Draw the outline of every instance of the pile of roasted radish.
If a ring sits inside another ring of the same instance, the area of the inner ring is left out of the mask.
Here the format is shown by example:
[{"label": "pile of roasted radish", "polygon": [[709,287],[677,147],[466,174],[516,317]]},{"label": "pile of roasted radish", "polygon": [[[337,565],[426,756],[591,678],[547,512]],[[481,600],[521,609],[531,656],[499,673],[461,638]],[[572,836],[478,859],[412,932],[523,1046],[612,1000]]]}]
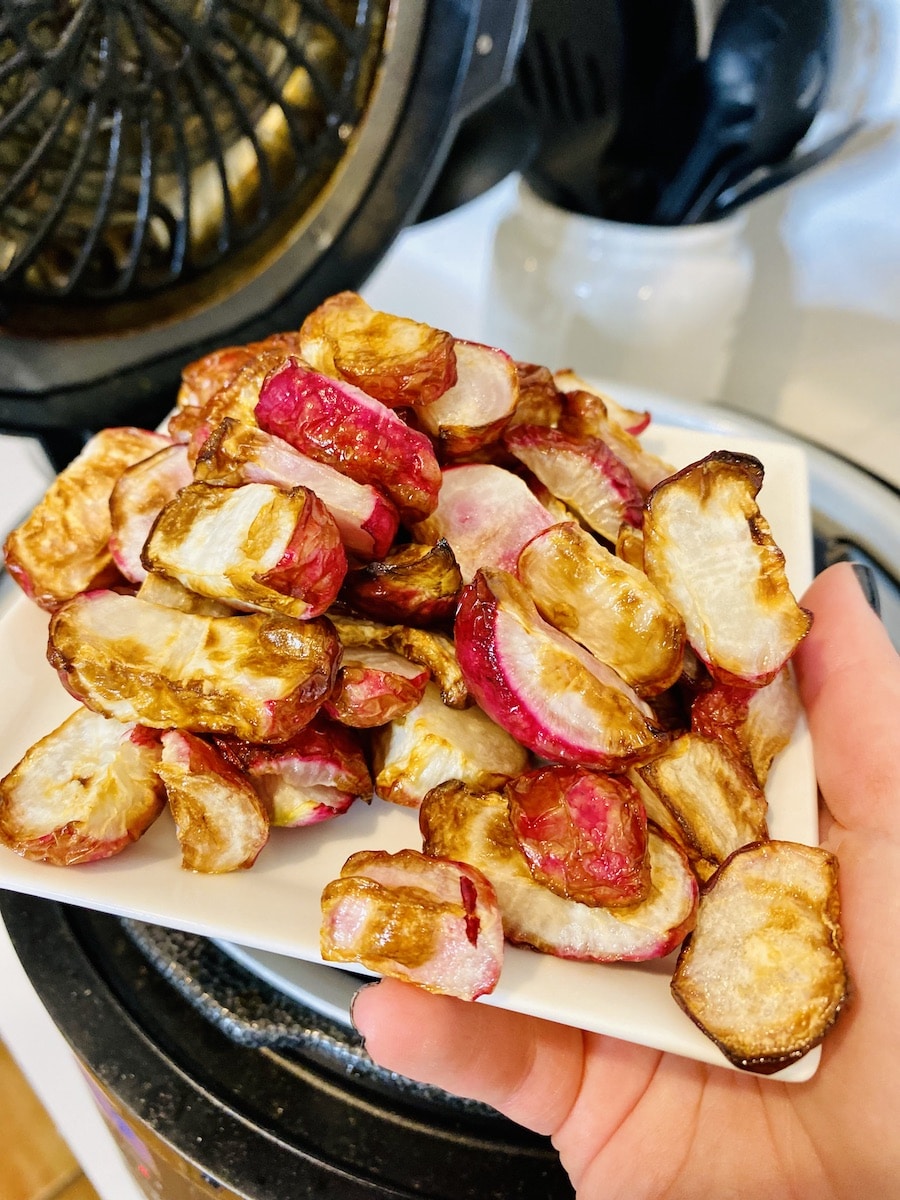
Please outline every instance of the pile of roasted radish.
[{"label": "pile of roasted radish", "polygon": [[187,869],[217,873],[252,866],[275,826],[299,827],[339,817],[358,799],[417,809],[421,848],[392,853],[361,846],[322,894],[321,955],[471,1000],[495,988],[506,941],[562,957],[602,963],[660,958],[681,947],[672,982],[673,997],[734,1064],[769,1073],[818,1044],[846,1001],[835,862],[823,849],[768,838],[765,778],[799,716],[789,660],[811,623],[788,586],[783,557],[757,504],[764,468],[756,458],[723,450],[676,472],[639,440],[650,415],[625,409],[569,371],[552,372],[414,321],[376,311],[349,292],[324,302],[296,331],[214,353],[188,366],[164,432],[119,427],[96,434],[5,544],[7,569],[49,617],[48,659],[80,708],[31,748],[0,784],[0,842],[23,856],[57,865],[84,864],[121,852],[169,808]]}]

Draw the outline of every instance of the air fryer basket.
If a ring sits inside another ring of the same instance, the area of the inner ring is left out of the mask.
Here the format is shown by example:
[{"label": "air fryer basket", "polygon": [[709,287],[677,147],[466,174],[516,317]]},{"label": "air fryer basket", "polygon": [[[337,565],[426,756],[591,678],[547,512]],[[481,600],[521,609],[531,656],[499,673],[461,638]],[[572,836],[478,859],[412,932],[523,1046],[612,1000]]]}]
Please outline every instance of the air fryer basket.
[{"label": "air fryer basket", "polygon": [[215,346],[252,339],[295,324],[329,292],[359,286],[424,200],[463,116],[500,90],[508,80],[524,28],[527,0],[76,0],[62,6],[54,0],[0,1],[0,430],[28,432],[101,426],[132,419],[146,424],[166,410],[181,364]]}]

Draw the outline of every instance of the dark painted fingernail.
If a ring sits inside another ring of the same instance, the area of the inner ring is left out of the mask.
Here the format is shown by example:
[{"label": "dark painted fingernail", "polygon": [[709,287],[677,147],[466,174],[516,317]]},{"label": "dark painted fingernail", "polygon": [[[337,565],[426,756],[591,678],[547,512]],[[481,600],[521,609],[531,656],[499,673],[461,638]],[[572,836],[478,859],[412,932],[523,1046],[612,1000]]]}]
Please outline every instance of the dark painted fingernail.
[{"label": "dark painted fingernail", "polygon": [[852,562],[851,565],[861,589],[869,605],[877,615],[881,616],[881,604],[876,575],[873,569],[869,564],[861,562]]},{"label": "dark painted fingernail", "polygon": [[365,1039],[358,1029],[354,1020],[354,1007],[359,996],[364,990],[378,985],[379,980],[373,980],[370,982],[364,983],[354,994],[351,999],[349,1007],[349,1014],[351,1023],[354,1029],[362,1040],[363,1049],[365,1046]]}]

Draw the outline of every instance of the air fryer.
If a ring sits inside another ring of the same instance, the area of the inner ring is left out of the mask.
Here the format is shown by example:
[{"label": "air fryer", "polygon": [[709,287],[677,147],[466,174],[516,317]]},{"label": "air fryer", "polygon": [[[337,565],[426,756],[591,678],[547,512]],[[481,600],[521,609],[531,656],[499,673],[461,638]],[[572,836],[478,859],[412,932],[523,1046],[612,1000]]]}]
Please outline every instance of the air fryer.
[{"label": "air fryer", "polygon": [[51,432],[134,420],[146,425],[164,413],[183,362],[218,345],[246,341],[295,324],[328,293],[360,284],[425,199],[462,121],[507,86],[525,28],[526,0],[153,0],[49,0],[30,4],[1,0],[0,28],[0,428],[8,432]]}]

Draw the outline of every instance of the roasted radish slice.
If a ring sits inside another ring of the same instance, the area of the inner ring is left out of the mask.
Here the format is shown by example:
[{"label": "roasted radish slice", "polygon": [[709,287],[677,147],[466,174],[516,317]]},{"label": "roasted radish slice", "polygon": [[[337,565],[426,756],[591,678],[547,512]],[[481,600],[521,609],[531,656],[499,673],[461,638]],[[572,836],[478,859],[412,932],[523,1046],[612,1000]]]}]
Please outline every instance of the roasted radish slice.
[{"label": "roasted radish slice", "polygon": [[676,823],[689,857],[698,862],[701,875],[707,873],[741,846],[767,838],[767,800],[753,773],[720,740],[689,733],[675,739],[662,754],[638,769],[642,779],[657,795]]},{"label": "roasted radish slice", "polygon": [[372,746],[376,794],[384,800],[416,808],[430,788],[449,779],[458,779],[478,788],[499,787],[526,769],[530,759],[525,749],[475,705],[461,710],[450,708],[443,703],[435,684],[428,684],[419,704],[403,717],[374,732]]},{"label": "roasted radish slice", "polygon": [[149,571],[135,593],[140,600],[188,613],[211,617],[234,616],[234,608],[219,601],[198,595],[186,588],[177,581]]},{"label": "roasted radish slice", "polygon": [[419,703],[430,677],[429,670],[390,650],[361,647],[344,653],[334,690],[323,708],[331,717],[345,725],[358,728],[372,728],[402,717]]},{"label": "roasted radish slice", "polygon": [[521,549],[530,538],[555,523],[556,519],[534,496],[524,481],[510,471],[495,465],[474,463],[451,467],[445,471],[437,507],[429,518],[414,525],[412,531],[415,540],[429,544],[445,538],[457,559],[464,582],[469,582],[480,567],[496,567],[514,572]]},{"label": "roasted radish slice", "polygon": [[262,802],[249,782],[211,743],[182,730],[170,730],[162,735],[162,755],[158,770],[164,783],[182,854],[182,865],[186,870],[215,874],[251,867],[268,839],[269,821]]},{"label": "roasted radish slice", "polygon": [[250,425],[255,423],[253,414],[263,382],[269,373],[285,363],[291,351],[280,343],[274,348],[264,349],[249,359],[230,382],[218,391],[200,409],[187,409],[173,415],[167,425],[168,432],[179,440],[188,442],[190,460],[194,463],[205,441],[224,419],[231,418]]},{"label": "roasted radish slice", "polygon": [[610,419],[632,436],[637,436],[644,432],[651,422],[651,413],[646,410],[635,410],[621,406],[613,397],[597,388],[570,369],[562,369],[554,372],[552,378],[559,391],[565,394],[576,392],[587,393],[596,397],[602,402]]},{"label": "roasted radish slice", "polygon": [[390,407],[418,406],[431,403],[443,395],[456,379],[454,340],[450,334],[417,321],[372,309],[362,297],[346,290],[327,299],[304,320],[300,332],[302,358],[322,373],[346,380]]},{"label": "roasted radish slice", "polygon": [[308,489],[300,486],[288,492],[269,484],[246,484],[236,488],[198,482],[181,490],[162,510],[147,541],[142,558],[146,568],[169,576],[201,595],[231,603],[237,607],[272,611],[300,619],[320,616],[335,600],[346,574],[347,560],[336,524],[322,502]]},{"label": "roasted radish slice", "polygon": [[325,620],[300,621],[276,615],[260,614],[208,617],[184,612],[102,589],[76,597],[60,608],[50,621],[48,658],[68,691],[90,708],[125,722],[136,721],[157,728],[179,727],[194,732],[224,733],[258,742],[284,741],[309,721],[333,689],[341,647],[332,626]]},{"label": "roasted radish slice", "polygon": [[393,634],[398,630],[399,626],[386,624],[345,611],[339,605],[328,612],[328,617],[335,629],[343,647],[347,649],[363,646],[387,646]]},{"label": "roasted radish slice", "polygon": [[402,626],[392,631],[389,640],[390,647],[413,662],[427,667],[440,690],[442,702],[451,708],[466,708],[472,701],[472,697],[466,684],[460,668],[453,640],[448,636],[432,630],[425,630],[414,627]]},{"label": "roasted radish slice", "polygon": [[257,745],[234,739],[215,738],[215,742],[220,751],[241,770],[265,803],[271,826],[298,828],[330,819],[346,811],[357,798],[370,799],[374,788],[361,746],[350,730],[317,714],[313,720],[288,741],[278,745]]},{"label": "roasted radish slice", "polygon": [[847,996],[848,980],[842,952],[836,858],[823,849],[782,841],[773,841],[743,848],[727,860],[703,889],[695,930],[683,945],[671,986],[676,1001],[735,1066],[767,1075],[802,1057],[823,1039],[842,1009]]},{"label": "roasted radish slice", "polygon": [[615,553],[617,557],[637,570],[643,572],[643,533],[632,526],[622,525],[617,536],[615,544]]},{"label": "roasted radish slice", "polygon": [[684,617],[689,642],[717,680],[761,686],[771,681],[809,630],[812,616],[797,605],[787,580],[784,559],[755,500],[763,483],[763,465],[752,456],[721,451],[712,454],[659,484],[648,497],[644,533],[644,563],[649,578]]},{"label": "roasted radish slice", "polygon": [[558,957],[600,962],[646,960],[665,956],[678,946],[694,923],[699,885],[678,847],[654,829],[649,833],[650,891],[644,902],[625,908],[593,907],[561,896],[536,881],[514,837],[504,796],[492,791],[479,795],[455,779],[431,791],[424,799],[419,815],[425,854],[464,861],[481,871],[492,883],[499,903],[506,939]]},{"label": "roasted radish slice", "polygon": [[418,521],[433,511],[441,484],[441,472],[429,437],[409,427],[395,412],[349,383],[328,378],[292,359],[265,380],[254,415],[261,429],[280,437],[311,458],[329,464],[359,483],[379,485],[394,503],[405,521]]},{"label": "roasted radish slice", "polygon": [[165,794],[157,773],[160,756],[159,734],[134,724],[122,724],[81,707],[57,728],[34,745],[0,783],[0,842],[26,858],[61,866],[87,863],[118,854],[145,832],[165,807]]},{"label": "roasted radish slice", "polygon": [[124,427],[104,430],[93,436],[79,455],[56,478],[28,518],[5,539],[4,552],[7,569],[28,596],[42,608],[51,612],[60,604],[88,588],[122,582],[109,548],[111,529],[109,501],[112,490],[125,469],[172,443],[168,437],[140,429]]},{"label": "roasted radish slice", "polygon": [[607,402],[594,392],[578,390],[563,394],[563,409],[557,425],[564,432],[577,438],[593,437],[605,442],[628,469],[643,494],[647,494],[660,481],[674,473],[675,467],[647,450],[637,438],[619,425],[610,414]]},{"label": "roasted radish slice", "polygon": [[455,642],[460,666],[470,690],[486,713],[520,742],[542,757],[616,771],[661,749],[665,742],[651,710],[614,670],[597,660],[576,642],[544,621],[524,587],[507,571],[480,571],[462,594],[455,625]]},{"label": "roasted radish slice", "polygon": [[514,361],[501,350],[471,342],[457,341],[455,347],[457,366],[457,381],[441,397],[417,411],[417,421],[436,441],[443,459],[450,460],[472,454],[497,440],[515,410],[518,396],[518,378]]},{"label": "roasted radish slice", "polygon": [[186,445],[174,442],[125,470],[113,489],[109,502],[111,525],[109,547],[116,565],[126,579],[140,584],[148,574],[141,560],[141,555],[152,526],[163,507],[174,498],[181,489],[192,483],[193,475],[188,459]]},{"label": "roasted radish slice", "polygon": [[471,1000],[494,990],[501,971],[504,945],[503,930],[494,890],[479,871],[462,862],[443,861],[409,849],[392,854],[382,851],[361,851],[351,856],[342,868],[340,878],[327,884],[322,895],[321,954],[328,962],[359,963],[373,972],[411,982],[429,991]]},{"label": "roasted radish slice", "polygon": [[786,665],[771,683],[761,688],[752,688],[718,684],[699,692],[691,705],[691,725],[693,730],[708,737],[718,737],[727,745],[733,754],[747,762],[761,785],[765,785],[773,761],[789,743],[801,710],[800,698],[790,665]]},{"label": "roasted radish slice", "polygon": [[650,888],[647,821],[643,806],[635,787],[622,777],[609,776],[577,766],[552,765],[527,772],[510,782],[505,790],[513,833],[535,879],[563,897],[590,905],[617,907],[632,905],[646,899]]},{"label": "roasted radish slice", "polygon": [[643,497],[628,468],[605,443],[595,438],[572,437],[558,430],[534,425],[517,425],[507,430],[504,439],[507,449],[518,459],[560,500],[576,513],[588,526],[614,545],[621,523],[641,527]]},{"label": "roasted radish slice", "polygon": [[770,684],[753,691],[748,702],[746,719],[741,730],[742,737],[748,750],[752,767],[761,785],[765,785],[774,760],[789,744],[802,710],[799,693],[792,669],[789,664],[779,672]]},{"label": "roasted radish slice", "polygon": [[366,560],[386,555],[398,533],[399,517],[395,507],[376,487],[357,482],[331,467],[300,453],[281,438],[230,418],[220,423],[204,444],[196,463],[194,473],[195,479],[220,484],[268,483],[289,490],[298,486],[308,487],[324,503],[334,519],[346,548],[356,557]]},{"label": "roasted radish slice", "polygon": [[552,373],[546,366],[517,361],[516,366],[518,385],[518,399],[515,411],[509,424],[534,424],[555,427],[562,413],[562,396],[555,384]]},{"label": "roasted radish slice", "polygon": [[231,383],[242,369],[262,353],[268,350],[282,350],[285,358],[290,354],[300,353],[300,336],[296,330],[273,334],[261,341],[219,349],[193,361],[182,369],[181,384],[177,397],[177,409],[201,408],[217,393]]},{"label": "roasted radish slice", "polygon": [[678,613],[665,599],[643,573],[615,556],[579,525],[570,522],[553,526],[527,543],[518,559],[518,575],[546,621],[573,638],[615,671],[641,695],[653,695],[675,684],[681,672],[685,639],[684,623]]},{"label": "roasted radish slice", "polygon": [[345,579],[343,595],[358,611],[383,621],[426,625],[439,623],[452,617],[462,582],[460,569],[447,540],[441,539],[433,546],[416,543],[407,543],[385,558],[350,570]]}]

